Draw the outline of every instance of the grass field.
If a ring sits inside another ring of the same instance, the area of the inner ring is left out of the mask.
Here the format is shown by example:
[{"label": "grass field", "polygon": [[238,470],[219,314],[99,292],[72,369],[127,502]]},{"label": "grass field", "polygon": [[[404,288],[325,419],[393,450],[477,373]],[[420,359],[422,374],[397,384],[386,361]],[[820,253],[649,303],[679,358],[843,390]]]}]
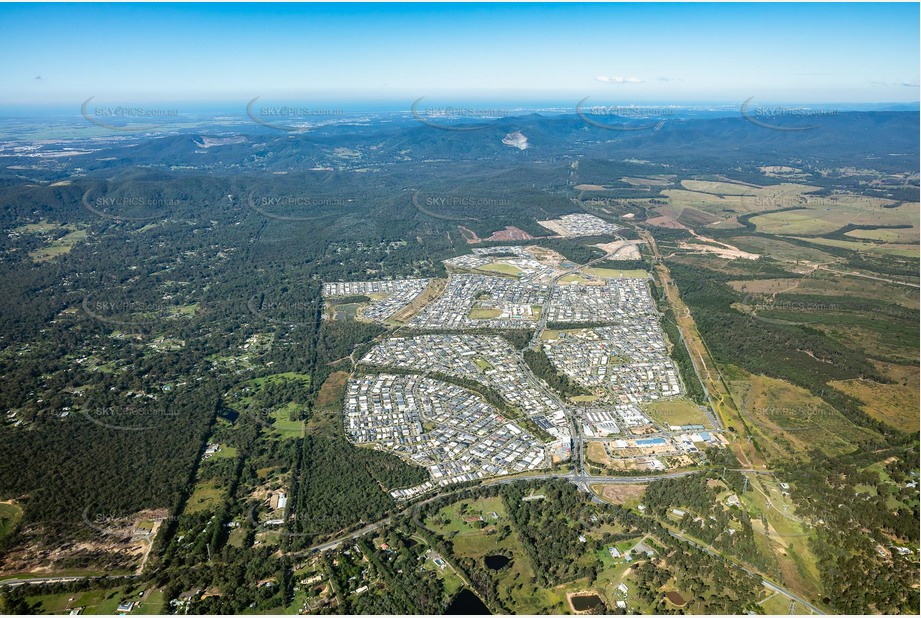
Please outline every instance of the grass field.
[{"label": "grass field", "polygon": [[571,273],[573,274],[568,274],[559,279],[559,284],[585,284],[590,280],[577,273]]},{"label": "grass field", "polygon": [[918,243],[918,228],[899,228],[895,229],[881,228],[876,229],[864,229],[852,230],[844,233],[844,236],[858,240],[871,240],[883,243],[903,244]]},{"label": "grass field", "polygon": [[[852,194],[836,194],[828,196],[809,195],[820,188],[803,184],[787,183],[762,187],[739,183],[684,180],[681,189],[669,189],[661,193],[669,199],[668,205],[657,207],[657,212],[692,227],[705,226],[726,227],[713,221],[734,222],[736,215],[754,214],[750,221],[759,231],[772,234],[803,235],[811,236],[831,233],[847,225],[882,226],[905,225],[912,227],[894,233],[890,230],[860,230],[848,234],[857,239],[889,241],[892,245],[869,244],[865,247],[857,240],[854,246],[840,245],[844,247],[895,255],[912,255],[910,243],[916,242],[918,235],[918,207],[910,204],[897,205],[891,200]],[[784,212],[769,212],[793,208]]]},{"label": "grass field", "polygon": [[820,597],[821,587],[817,559],[810,548],[809,541],[811,534],[810,527],[796,517],[795,505],[788,495],[784,496],[777,480],[771,476],[747,474],[750,490],[739,496],[751,517],[756,543],[763,554],[771,556],[778,566],[774,576],[779,576],[794,591],[808,598]]},{"label": "grass field", "polygon": [[494,262],[480,267],[477,270],[513,276],[519,276],[524,271],[513,265],[500,262]]},{"label": "grass field", "polygon": [[21,519],[23,514],[23,509],[13,501],[0,502],[0,539],[2,539],[13,530]]},{"label": "grass field", "polygon": [[645,177],[625,177],[621,178],[621,181],[636,186],[663,186],[671,184],[672,180],[675,176],[658,175]]},{"label": "grass field", "polygon": [[[918,297],[916,292],[911,288],[890,283],[861,278],[843,276],[823,270],[819,270],[808,276],[797,276],[731,281],[727,284],[737,291],[746,294],[771,296],[776,294],[790,296],[776,298],[776,312],[786,307],[792,314],[798,306],[794,295],[828,296],[828,302],[810,308],[816,312],[834,312],[838,308],[833,297],[864,298],[873,300],[884,298],[895,304],[914,309],[918,309]],[[801,309],[809,309],[807,305]]]},{"label": "grass field", "polygon": [[498,318],[502,314],[501,310],[489,308],[474,307],[470,312],[468,316],[471,319],[491,319]]},{"label": "grass field", "polygon": [[806,247],[788,242],[778,238],[772,238],[760,236],[733,236],[726,241],[742,250],[770,257],[779,261],[806,261],[826,264],[843,261],[843,259],[823,251],[817,247]]},{"label": "grass field", "polygon": [[[791,602],[787,597],[766,589],[767,594],[771,595],[759,604],[764,610],[764,615],[785,615],[790,614]],[[792,615],[811,615],[812,612],[799,603],[795,603],[793,610]]]},{"label": "grass field", "polygon": [[283,372],[253,379],[251,382],[261,387],[265,382],[273,382],[287,379],[290,380],[294,380],[309,381],[309,375],[292,372]]},{"label": "grass field", "polygon": [[818,448],[829,455],[835,456],[853,450],[858,440],[872,437],[876,434],[852,423],[826,402],[803,389],[782,380],[749,374],[734,367],[729,385],[753,436],[758,440],[763,453],[772,458],[801,460],[807,458],[807,452],[813,448]]},{"label": "grass field", "polygon": [[176,314],[186,315],[187,316],[195,314],[198,308],[198,303],[191,303],[193,304],[184,305],[176,307],[174,310]]},{"label": "grass field", "polygon": [[[892,229],[867,229],[851,230],[844,235],[856,239],[873,240],[890,243],[918,243],[919,239],[919,226],[916,224],[908,228]],[[919,204],[911,205],[916,213],[919,208]]]},{"label": "grass field", "polygon": [[483,358],[478,356],[474,357],[473,361],[482,372],[488,371],[493,369],[493,366],[487,361]]},{"label": "grass field", "polygon": [[669,198],[669,206],[674,209],[694,208],[724,220],[729,215],[749,214],[767,211],[806,202],[804,195],[816,191],[820,187],[791,183],[786,183],[761,187],[746,184],[719,182],[686,180],[681,182],[684,189],[666,190],[661,193]]},{"label": "grass field", "polygon": [[210,460],[229,459],[236,458],[238,451],[237,447],[225,446],[222,445],[218,452],[212,455]]},{"label": "grass field", "polygon": [[36,223],[22,225],[12,231],[16,233],[27,234],[42,234],[50,232],[61,227],[57,224],[49,222],[47,219],[43,219]]},{"label": "grass field", "polygon": [[341,407],[349,374],[344,371],[338,371],[329,375],[320,387],[311,416],[304,431],[311,434],[319,434],[336,435],[341,429]]},{"label": "grass field", "polygon": [[81,592],[69,592],[45,595],[27,596],[26,600],[30,605],[37,604],[36,613],[45,614],[55,614],[68,613],[71,609],[83,607],[82,614],[93,615],[115,615],[118,607],[122,602],[132,601],[136,604],[131,614],[158,614],[162,608],[163,600],[163,591],[153,589],[145,592],[144,597],[139,596],[142,591],[131,586],[121,587]]},{"label": "grass field", "polygon": [[188,500],[185,509],[185,514],[196,513],[215,508],[221,503],[223,496],[223,490],[211,481],[196,483],[192,494]]},{"label": "grass field", "polygon": [[292,402],[272,412],[271,416],[274,420],[272,427],[273,432],[284,438],[299,438],[304,436],[304,421],[300,420],[290,420],[290,413],[299,410],[299,406]]},{"label": "grass field", "polygon": [[49,242],[46,246],[30,252],[29,254],[34,262],[42,262],[47,261],[68,253],[78,242],[86,239],[87,235],[85,230],[74,229],[62,237]]},{"label": "grass field", "polygon": [[674,400],[654,402],[646,406],[644,411],[653,419],[665,425],[687,425],[698,424],[712,428],[705,412],[696,404],[688,400],[678,399]]},{"label": "grass field", "polygon": [[639,269],[628,269],[622,270],[606,268],[589,268],[584,271],[592,275],[603,278],[639,278],[644,279],[649,277],[647,271]]},{"label": "grass field", "polygon": [[248,532],[243,528],[234,528],[230,533],[228,537],[227,543],[232,546],[238,548],[242,548],[247,536]]},{"label": "grass field", "polygon": [[756,185],[745,184],[730,182],[705,181],[688,179],[681,181],[681,186],[690,191],[700,192],[721,195],[744,195],[748,194],[754,189],[759,189]]},{"label": "grass field", "polygon": [[[483,514],[488,522],[501,526],[509,523],[501,497],[459,501],[443,508],[426,522],[427,526],[441,536],[452,540],[454,556],[470,558],[481,562],[485,556],[501,551],[510,552],[513,556],[511,564],[498,577],[497,589],[504,604],[514,608],[516,613],[545,613],[552,610],[556,613],[564,613],[565,594],[539,588],[534,583],[535,573],[514,531],[500,540],[498,534],[491,534],[465,522],[463,518]],[[488,514],[494,511],[500,515],[499,520],[493,521]],[[461,514],[461,506],[466,506],[466,515]]]},{"label": "grass field", "polygon": [[814,235],[831,233],[849,224],[860,225],[889,225],[910,224],[917,218],[902,207],[890,208],[895,202],[882,199],[850,194],[842,194],[819,198],[805,198],[801,201],[786,201],[774,208],[800,206],[801,209],[754,216],[751,221],[759,231],[776,234],[794,234]]},{"label": "grass field", "polygon": [[439,566],[435,564],[434,560],[430,558],[425,561],[424,566],[425,569],[436,574],[443,582],[445,592],[447,597],[451,598],[464,587],[464,583],[461,579],[451,567],[447,567],[442,570]]},{"label": "grass field", "polygon": [[889,365],[891,371],[902,375],[892,384],[881,384],[871,381],[857,379],[831,382],[830,385],[863,402],[862,410],[872,417],[898,429],[909,433],[918,432],[919,428],[919,378],[917,367]]},{"label": "grass field", "polygon": [[[545,329],[541,334],[541,341],[547,341],[559,339],[561,333],[572,334],[584,333],[591,329],[577,328],[572,328],[568,329]],[[615,362],[615,357],[612,357],[611,363]]]},{"label": "grass field", "polygon": [[136,613],[153,614],[159,614],[164,602],[164,592],[159,589],[155,589],[146,591],[145,595],[140,604],[139,608],[135,610]]},{"label": "grass field", "polygon": [[[807,238],[792,236],[790,237],[813,244],[823,246],[828,246],[856,251],[907,257],[919,257],[919,247],[915,244],[879,244],[870,242],[852,241],[824,238]],[[810,233],[802,230],[796,230],[796,234]]]},{"label": "grass field", "polygon": [[490,523],[496,523],[488,516],[492,511],[500,515],[500,520],[506,520],[504,505],[500,497],[491,497],[472,500],[464,500],[456,502],[442,508],[437,515],[426,521],[426,526],[443,536],[450,537],[456,535],[468,535],[476,537],[482,537],[486,536],[482,528],[466,523],[463,518],[482,515]]},{"label": "grass field", "polygon": [[669,201],[666,205],[657,204],[651,214],[657,214],[677,220],[687,211],[699,212],[710,218],[711,222],[721,220],[720,213],[727,218],[727,213],[732,213],[738,206],[738,198],[724,197],[710,194],[671,189],[662,191],[662,195],[669,197]]},{"label": "grass field", "polygon": [[804,209],[779,213],[770,213],[753,217],[751,221],[759,232],[790,235],[803,234],[817,235],[831,233],[847,224],[848,220],[842,216],[836,217],[831,220],[817,216],[816,212]]},{"label": "grass field", "polygon": [[[257,410],[257,395],[264,385],[291,380],[300,382],[302,387],[306,390],[310,379],[309,375],[292,372],[283,372],[248,380],[237,387],[241,389],[250,388],[247,395],[234,399],[234,407],[244,414],[253,414],[258,417],[268,410]],[[301,411],[303,407],[291,401],[269,412],[274,422],[271,425],[271,432],[283,438],[295,438],[304,436],[303,420],[289,420],[293,412],[296,416]],[[268,429],[270,424],[264,423]]]}]

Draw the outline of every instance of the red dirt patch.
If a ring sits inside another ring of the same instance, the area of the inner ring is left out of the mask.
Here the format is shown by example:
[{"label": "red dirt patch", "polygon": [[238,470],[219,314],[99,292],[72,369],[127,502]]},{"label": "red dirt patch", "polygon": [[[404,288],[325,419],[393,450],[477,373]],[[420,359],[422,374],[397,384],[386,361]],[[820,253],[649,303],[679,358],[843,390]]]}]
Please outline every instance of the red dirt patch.
[{"label": "red dirt patch", "polygon": [[675,591],[670,591],[666,593],[666,599],[671,603],[679,607],[684,606],[687,602],[679,592]]},{"label": "red dirt patch", "polygon": [[647,223],[654,226],[672,229],[687,229],[682,224],[670,217],[662,216],[647,219]]}]

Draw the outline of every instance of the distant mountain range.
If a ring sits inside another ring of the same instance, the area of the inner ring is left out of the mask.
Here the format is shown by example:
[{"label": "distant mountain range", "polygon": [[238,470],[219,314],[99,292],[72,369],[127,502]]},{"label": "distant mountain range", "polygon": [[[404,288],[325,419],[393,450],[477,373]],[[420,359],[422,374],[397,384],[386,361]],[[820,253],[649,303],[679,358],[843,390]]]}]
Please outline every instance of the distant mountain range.
[{"label": "distant mountain range", "polygon": [[[405,115],[385,115],[354,123],[329,124],[304,132],[279,131],[253,122],[216,125],[208,122],[169,133],[121,133],[112,137],[46,143],[42,147],[50,160],[61,157],[90,174],[134,165],[168,170],[192,169],[214,173],[275,172],[317,169],[370,169],[401,163],[422,163],[435,160],[466,161],[544,161],[581,156],[609,160],[639,159],[667,165],[694,162],[737,165],[741,162],[773,164],[822,160],[822,165],[862,166],[871,160],[874,169],[900,171],[917,168],[918,156],[919,114],[907,111],[853,112],[780,107],[751,107],[744,116],[688,117],[672,112],[646,117],[630,117],[614,114],[529,114],[492,120],[442,121],[434,126]],[[33,153],[5,152],[5,165],[34,166],[36,159]]]},{"label": "distant mountain range", "polygon": [[[514,117],[445,126],[457,129],[476,127],[473,131],[437,128],[414,121],[325,126],[309,132],[289,133],[254,125],[135,139],[74,158],[74,162],[88,170],[118,167],[127,164],[224,169],[266,169],[274,171],[320,167],[351,168],[405,161],[440,159],[462,160],[531,158],[541,159],[578,154],[601,158],[637,158],[663,163],[695,159],[738,161],[740,157],[763,161],[819,158],[844,165],[857,165],[881,152],[889,153],[885,166],[900,170],[917,165],[918,156],[919,115],[912,112],[846,112],[814,116],[789,112],[774,117],[760,111],[757,115],[713,118],[677,118],[669,116],[642,119],[608,116],[592,125],[579,115],[543,115],[535,113]],[[526,150],[502,142],[514,134],[516,144],[526,139]]]}]

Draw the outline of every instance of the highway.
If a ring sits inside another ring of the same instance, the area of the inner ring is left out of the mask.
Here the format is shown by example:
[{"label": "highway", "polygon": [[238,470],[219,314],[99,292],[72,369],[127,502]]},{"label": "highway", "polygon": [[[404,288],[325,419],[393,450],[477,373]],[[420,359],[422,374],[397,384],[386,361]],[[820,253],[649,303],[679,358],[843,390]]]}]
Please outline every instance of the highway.
[{"label": "highway", "polygon": [[[658,475],[613,477],[601,476],[581,475],[573,473],[540,473],[490,479],[483,482],[483,486],[501,485],[524,481],[535,481],[557,479],[565,479],[587,491],[590,484],[618,484],[647,483],[666,478],[674,478],[693,474],[700,471],[694,470],[662,474]],[[295,552],[287,553],[292,556],[298,556],[337,548],[344,542],[356,539],[371,533],[389,524],[393,518],[388,517],[365,526],[357,530]],[[437,493],[420,502],[411,505],[402,510],[399,514],[405,514],[426,503],[463,491],[457,488]]]},{"label": "highway", "polygon": [[66,583],[88,579],[117,578],[133,578],[138,576],[134,574],[127,575],[97,575],[75,576],[54,576],[42,577],[20,578],[15,578],[0,580],[0,587],[15,587],[23,585],[33,585],[57,583]]},{"label": "highway", "polygon": [[[534,481],[562,479],[572,483],[581,490],[587,492],[593,501],[600,504],[609,504],[589,490],[592,485],[623,484],[644,484],[664,479],[682,477],[701,472],[698,470],[689,470],[651,475],[621,476],[603,476],[586,474],[584,440],[581,420],[571,406],[533,374],[519,351],[519,363],[521,371],[549,397],[564,410],[570,423],[573,442],[573,471],[565,473],[539,472],[483,480],[482,486],[504,485],[522,481]],[[677,531],[668,529],[671,536],[724,560],[747,573],[760,578],[765,587],[800,604],[816,614],[825,615],[822,611],[797,595],[787,590],[740,563]],[[363,537],[391,524],[393,520],[391,516],[299,551],[287,552],[288,556],[298,556],[335,549],[346,543]],[[24,585],[72,582],[85,579],[96,579],[107,576],[90,575],[86,576],[30,577],[0,580],[0,586],[14,587]],[[408,514],[422,505],[460,492],[468,488],[460,489],[443,489],[423,500],[405,507],[398,514]],[[546,328],[549,312],[543,311],[529,346],[534,349],[540,346],[542,333]],[[611,257],[611,253],[566,270],[553,278],[553,284],[564,276],[592,266]],[[707,415],[715,427],[722,427],[717,418],[708,410]],[[355,346],[349,356],[355,365],[357,360],[353,357],[359,346]],[[743,470],[760,474],[771,474],[763,470]],[[138,575],[121,575],[116,577],[132,578]],[[673,433],[662,431],[663,435]],[[694,363],[694,371],[699,371]]]},{"label": "highway", "polygon": [[[586,490],[593,484],[647,483],[666,478],[675,478],[700,472],[691,470],[657,475],[626,477],[606,477],[571,473],[565,474],[556,474],[550,473],[511,477],[502,477],[482,482],[484,486],[508,484],[521,481],[534,481],[556,479],[565,479]],[[801,597],[732,559],[722,555],[696,540],[669,528],[669,534],[675,538],[695,546],[709,554],[719,558],[753,576],[760,577],[764,586],[773,591],[801,604],[815,614],[826,615],[824,612]],[[336,538],[310,547],[305,550],[288,554],[294,556],[323,551],[337,548],[344,542],[356,539],[373,532],[390,523],[392,518],[388,517]],[[423,501],[407,507],[401,513],[408,513],[421,505],[458,492],[454,489],[436,494]],[[593,502],[600,504],[609,504],[591,492]],[[770,474],[769,472],[760,470],[745,470],[762,474]]]},{"label": "highway", "polygon": [[753,576],[761,578],[763,585],[769,589],[786,597],[791,600],[801,604],[815,614],[822,615],[826,613],[816,607],[801,597],[789,591],[768,579],[764,578],[764,576],[733,560],[714,551],[707,546],[693,539],[671,529],[669,529],[669,534],[673,537],[692,545],[713,556],[721,558],[736,567]]},{"label": "highway", "polygon": [[[666,478],[675,478],[700,472],[692,470],[656,475],[612,477],[587,475],[574,473],[560,474],[549,473],[510,477],[502,477],[485,481],[482,485],[495,485],[508,484],[521,481],[534,481],[556,479],[565,479],[586,490],[593,484],[647,483]],[[675,538],[695,546],[711,555],[722,559],[751,575],[761,578],[765,587],[802,605],[814,613],[821,615],[825,613],[801,597],[793,593],[745,566],[716,552],[699,542],[669,528],[669,534]],[[392,517],[387,517],[354,531],[312,546],[304,550],[289,553],[290,556],[298,556],[335,549],[345,542],[353,540],[374,532],[391,523]],[[0,580],[0,586],[14,587],[24,585],[33,585],[53,583],[64,583],[87,579],[107,577],[132,578],[137,575],[120,575],[116,576],[70,576],[21,578]],[[401,513],[407,513],[426,503],[463,491],[463,489],[453,489],[435,494],[422,501],[406,507]],[[608,504],[592,493],[592,501],[601,504]],[[765,474],[770,472],[759,470],[745,470]]]}]

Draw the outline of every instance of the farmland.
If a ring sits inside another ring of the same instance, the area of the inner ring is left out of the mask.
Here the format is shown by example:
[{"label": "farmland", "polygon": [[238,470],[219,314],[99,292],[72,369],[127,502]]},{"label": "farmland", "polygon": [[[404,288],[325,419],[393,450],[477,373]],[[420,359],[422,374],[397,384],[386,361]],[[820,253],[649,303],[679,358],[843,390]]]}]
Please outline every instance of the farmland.
[{"label": "farmland", "polygon": [[154,589],[138,589],[134,586],[123,586],[112,588],[95,589],[82,592],[67,592],[38,596],[26,596],[26,602],[33,606],[37,614],[57,614],[66,613],[81,607],[80,614],[93,615],[115,615],[117,609],[122,603],[133,602],[133,611],[137,613],[150,614],[159,614],[163,608],[163,598],[162,591]]},{"label": "farmland", "polygon": [[698,405],[683,399],[672,400],[650,403],[645,406],[644,411],[654,420],[666,425],[698,425],[711,426],[706,414]]}]

